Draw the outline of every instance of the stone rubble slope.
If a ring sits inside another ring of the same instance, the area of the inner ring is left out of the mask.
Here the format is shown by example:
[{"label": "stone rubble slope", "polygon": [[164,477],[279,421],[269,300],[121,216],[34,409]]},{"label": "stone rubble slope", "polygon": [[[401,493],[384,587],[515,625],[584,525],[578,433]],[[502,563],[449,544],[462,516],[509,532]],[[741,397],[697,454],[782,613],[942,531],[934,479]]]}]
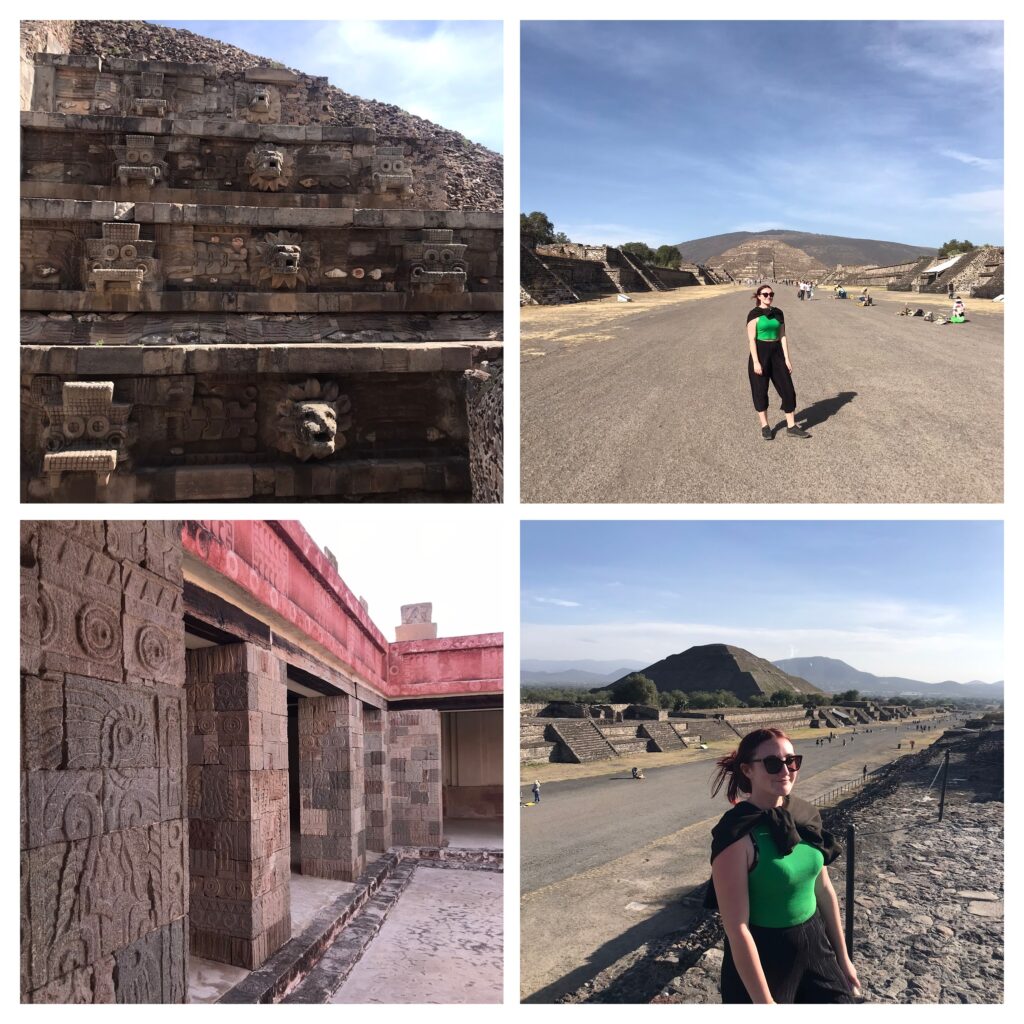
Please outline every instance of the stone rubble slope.
[{"label": "stone rubble slope", "polygon": [[[325,107],[319,123],[331,125],[375,125],[380,136],[429,138],[441,150],[447,170],[447,191],[451,209],[502,210],[503,159],[501,155],[467,139],[459,133],[439,126],[390,104],[351,95],[332,85],[325,90]],[[71,53],[144,60],[159,60],[211,64],[225,73],[239,74],[254,66],[282,66],[271,59],[249,53],[237,47],[184,30],[155,25],[144,21],[96,21],[75,21],[71,45]],[[299,69],[289,69],[303,76]]]}]

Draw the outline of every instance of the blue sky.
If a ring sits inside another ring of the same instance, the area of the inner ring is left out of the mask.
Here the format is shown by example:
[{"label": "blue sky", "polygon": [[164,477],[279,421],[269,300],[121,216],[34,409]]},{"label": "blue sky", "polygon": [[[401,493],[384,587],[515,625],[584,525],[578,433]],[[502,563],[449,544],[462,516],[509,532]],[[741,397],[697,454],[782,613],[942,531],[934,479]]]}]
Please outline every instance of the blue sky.
[{"label": "blue sky", "polygon": [[464,135],[492,149],[502,151],[503,119],[502,90],[502,23],[493,21],[345,21],[166,21],[154,22],[218,39],[310,74],[327,76],[332,85],[359,97],[390,103]]},{"label": "blue sky", "polygon": [[522,211],[542,210],[575,241],[613,244],[637,239],[657,246],[730,231],[784,228],[936,247],[952,237],[1003,244],[1002,22],[777,22],[767,14],[764,22],[524,22],[522,26]]},{"label": "blue sky", "polygon": [[863,671],[935,682],[947,679],[995,681],[1002,678],[1002,526],[1000,522],[784,521],[767,518],[756,521],[630,522],[523,522],[521,550],[521,658],[654,661],[697,644],[730,643],[769,659],[817,656],[836,657]]}]

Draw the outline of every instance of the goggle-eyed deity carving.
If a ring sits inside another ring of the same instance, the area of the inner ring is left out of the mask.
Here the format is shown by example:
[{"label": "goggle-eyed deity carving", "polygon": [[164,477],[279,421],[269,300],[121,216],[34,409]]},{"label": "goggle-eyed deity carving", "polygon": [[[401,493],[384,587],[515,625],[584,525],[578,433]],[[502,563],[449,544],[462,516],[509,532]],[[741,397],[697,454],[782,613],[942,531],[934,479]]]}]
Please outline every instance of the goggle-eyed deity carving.
[{"label": "goggle-eyed deity carving", "polygon": [[466,244],[453,243],[453,229],[425,229],[420,232],[420,240],[403,244],[403,260],[408,266],[409,284],[412,290],[424,292],[435,291],[464,292],[467,277],[465,263]]},{"label": "goggle-eyed deity carving", "polygon": [[257,264],[254,274],[254,283],[261,287],[268,286],[273,289],[304,289],[317,274],[319,266],[319,247],[317,243],[303,243],[300,233],[282,231],[266,234],[264,242],[256,242]]},{"label": "goggle-eyed deity carving", "polygon": [[411,195],[413,191],[413,176],[407,159],[404,154],[404,148],[400,146],[377,146],[372,163],[372,180],[374,193],[383,194],[391,190],[399,191],[403,195]]},{"label": "goggle-eyed deity carving", "polygon": [[246,156],[246,167],[249,172],[249,181],[252,186],[261,191],[277,191],[288,186],[291,182],[293,161],[291,155],[283,148],[267,143],[262,143],[255,146]]},{"label": "goggle-eyed deity carving", "polygon": [[113,401],[113,381],[99,382],[63,382],[59,399],[56,393],[42,399],[46,423],[43,434],[43,442],[47,450],[43,458],[43,469],[49,476],[52,488],[58,486],[63,472],[93,472],[102,486],[106,485],[119,462],[125,462],[129,440],[129,416],[132,404]]},{"label": "goggle-eyed deity carving", "polygon": [[247,122],[261,124],[276,123],[281,120],[281,103],[279,93],[273,86],[263,83],[250,84],[242,84],[238,87],[241,91],[239,98],[238,110]]},{"label": "goggle-eyed deity carving", "polygon": [[158,262],[154,257],[155,241],[140,238],[141,225],[133,222],[115,222],[102,224],[102,239],[87,239],[86,277],[90,285],[98,292],[139,292],[144,286],[152,286]]},{"label": "goggle-eyed deity carving", "polygon": [[152,188],[165,179],[166,165],[163,160],[167,147],[164,142],[157,143],[155,136],[126,134],[124,145],[116,145],[112,147],[116,158],[116,176],[121,185],[144,184]]},{"label": "goggle-eyed deity carving", "polygon": [[351,398],[340,394],[339,384],[335,381],[322,382],[315,378],[309,378],[304,383],[288,386],[284,396],[277,402],[276,411],[274,445],[278,450],[292,454],[301,461],[326,458],[345,445],[346,439],[344,432],[352,427]]},{"label": "goggle-eyed deity carving", "polygon": [[167,113],[168,103],[165,93],[165,77],[163,73],[155,72],[142,72],[135,82],[136,93],[131,102],[131,113],[138,116],[163,116]]}]

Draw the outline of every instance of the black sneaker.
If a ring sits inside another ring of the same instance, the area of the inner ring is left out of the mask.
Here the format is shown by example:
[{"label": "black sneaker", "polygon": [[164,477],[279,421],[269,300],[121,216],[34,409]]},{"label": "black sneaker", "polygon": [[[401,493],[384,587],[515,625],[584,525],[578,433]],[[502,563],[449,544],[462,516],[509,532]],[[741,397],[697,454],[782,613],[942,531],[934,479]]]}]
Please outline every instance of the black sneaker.
[{"label": "black sneaker", "polygon": [[810,434],[798,425],[795,425],[791,427],[787,427],[787,433],[789,436],[801,438],[811,438]]},{"label": "black sneaker", "polygon": [[769,441],[773,440],[773,432],[771,426],[763,426],[761,429],[761,435],[763,439]]}]

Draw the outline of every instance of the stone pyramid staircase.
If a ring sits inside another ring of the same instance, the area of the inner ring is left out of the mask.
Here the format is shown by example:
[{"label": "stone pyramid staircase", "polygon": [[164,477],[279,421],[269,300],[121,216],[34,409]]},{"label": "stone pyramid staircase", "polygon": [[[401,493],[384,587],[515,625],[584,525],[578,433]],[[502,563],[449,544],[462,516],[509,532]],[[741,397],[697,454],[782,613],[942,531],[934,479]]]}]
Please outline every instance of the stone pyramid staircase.
[{"label": "stone pyramid staircase", "polygon": [[655,752],[664,752],[684,749],[687,745],[677,730],[669,722],[649,721],[640,725],[638,731],[641,736],[646,736],[649,741],[648,749]]},{"label": "stone pyramid staircase", "polygon": [[641,734],[636,723],[602,723],[597,724],[598,730],[613,749],[617,755],[623,756],[647,753],[649,748],[649,740],[647,736]]},{"label": "stone pyramid staircase", "polygon": [[520,272],[521,304],[535,304],[550,305],[579,302],[580,297],[545,261],[526,245],[520,245]]},{"label": "stone pyramid staircase", "polygon": [[604,736],[592,720],[557,719],[551,722],[548,728],[557,738],[563,749],[559,751],[561,760],[573,763],[583,763],[601,760],[620,755],[618,751]]}]

